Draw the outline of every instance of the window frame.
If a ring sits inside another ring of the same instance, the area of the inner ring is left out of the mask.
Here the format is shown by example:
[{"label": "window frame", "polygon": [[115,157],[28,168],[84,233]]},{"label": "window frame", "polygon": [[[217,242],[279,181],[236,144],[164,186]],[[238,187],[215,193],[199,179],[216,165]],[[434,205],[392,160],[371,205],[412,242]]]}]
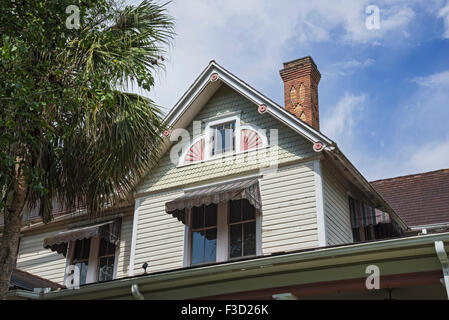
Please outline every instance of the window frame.
[{"label": "window frame", "polygon": [[[234,258],[230,258],[229,253],[229,249],[230,237],[229,232],[230,228],[229,219],[229,213],[230,201],[220,202],[217,206],[217,233],[216,258],[215,263],[238,260],[261,255],[262,253],[262,215],[259,210],[255,209],[256,235],[256,254],[254,255],[243,256]],[[183,267],[198,266],[215,262],[191,264],[192,241],[192,234],[193,232],[191,227],[192,219],[192,212],[191,208],[186,208],[185,211],[186,216],[184,232],[184,252]]]},{"label": "window frame", "polygon": [[[191,243],[190,250],[189,255],[190,253],[190,265],[195,266],[205,264],[213,263],[217,261],[218,241],[218,221],[219,209],[217,204],[217,211],[216,213],[217,217],[217,221],[216,225],[212,226],[205,226],[198,228],[193,228],[193,212],[192,207],[189,211],[190,219],[189,227],[190,231],[189,236],[189,242]],[[194,232],[211,230],[215,229],[217,234],[216,243],[216,254],[215,261],[202,262],[193,264],[192,261],[193,240],[193,236]]]},{"label": "window frame", "polygon": [[[101,239],[98,237],[93,237],[89,239],[91,239],[90,246],[88,262],[88,270],[86,278],[86,284],[94,283],[99,282],[98,279],[99,266],[100,258],[99,254],[100,244]],[[68,275],[67,272],[67,267],[72,264],[74,252],[75,248],[76,240],[74,240],[69,242],[67,252],[66,263],[66,267],[64,275],[64,284]],[[120,244],[115,246],[114,257],[114,267],[112,280],[116,279],[117,275],[118,265],[118,259],[120,251]]]},{"label": "window frame", "polygon": [[[204,160],[218,159],[224,157],[236,154],[240,151],[240,134],[241,136],[240,129],[241,131],[240,124],[240,114],[236,115],[228,116],[206,122],[205,125],[205,139]],[[235,122],[234,135],[235,141],[234,146],[234,150],[216,155],[212,155],[212,148],[211,141],[213,133],[213,128],[220,125],[224,125],[228,123],[233,123],[231,122]]]},{"label": "window frame", "polygon": [[[258,215],[257,213],[258,209],[254,208],[254,218],[250,219],[242,220],[235,222],[231,222],[231,206],[229,205],[230,201],[228,203],[227,221],[228,227],[228,260],[235,260],[244,258],[257,256],[257,246],[258,241],[257,234],[258,226],[257,219]],[[255,254],[249,255],[243,255],[244,249],[244,241],[243,236],[242,237],[242,255],[238,257],[231,257],[230,254],[229,249],[231,236],[231,232],[230,227],[234,225],[242,225],[242,235],[243,235],[244,231],[244,229],[243,225],[252,222],[254,222],[255,226],[255,238],[256,243]]]}]

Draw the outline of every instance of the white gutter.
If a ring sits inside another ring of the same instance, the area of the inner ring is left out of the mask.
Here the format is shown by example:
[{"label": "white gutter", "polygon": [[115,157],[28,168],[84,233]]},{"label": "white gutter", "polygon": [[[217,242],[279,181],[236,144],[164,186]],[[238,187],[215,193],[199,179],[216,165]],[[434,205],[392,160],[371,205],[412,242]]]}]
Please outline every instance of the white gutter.
[{"label": "white gutter", "polygon": [[126,287],[133,283],[138,284],[145,284],[163,282],[200,276],[205,276],[213,274],[229,272],[235,272],[239,270],[247,270],[253,268],[270,268],[276,265],[302,261],[308,261],[318,259],[363,253],[364,254],[381,250],[388,250],[406,248],[412,246],[421,246],[425,244],[431,245],[436,241],[444,240],[449,242],[449,233],[441,233],[378,241],[346,245],[335,247],[318,248],[310,251],[288,253],[281,255],[265,256],[255,259],[231,262],[190,269],[181,269],[143,276],[119,279],[113,281],[86,285],[77,290],[62,290],[58,292],[54,291],[44,294],[40,297],[47,299],[62,297],[80,294],[86,294],[100,291]]},{"label": "white gutter", "polygon": [[140,199],[136,199],[135,201],[135,205],[133,221],[132,239],[131,243],[130,256],[129,268],[128,272],[128,276],[133,276],[134,274],[134,270],[135,254],[136,246],[137,234],[138,220],[140,203]]},{"label": "white gutter", "polygon": [[448,298],[449,301],[449,260],[446,252],[444,246],[444,242],[440,240],[439,241],[435,241],[435,249],[438,257],[442,266],[442,269],[444,278],[444,284]]},{"label": "white gutter", "polygon": [[138,300],[145,300],[144,296],[140,293],[138,286],[138,284],[132,284],[131,288],[131,292],[134,298]]},{"label": "white gutter", "polygon": [[438,223],[440,224],[435,224],[425,225],[413,226],[409,228],[413,231],[420,231],[424,229],[434,229],[445,228],[449,227],[449,223]]}]

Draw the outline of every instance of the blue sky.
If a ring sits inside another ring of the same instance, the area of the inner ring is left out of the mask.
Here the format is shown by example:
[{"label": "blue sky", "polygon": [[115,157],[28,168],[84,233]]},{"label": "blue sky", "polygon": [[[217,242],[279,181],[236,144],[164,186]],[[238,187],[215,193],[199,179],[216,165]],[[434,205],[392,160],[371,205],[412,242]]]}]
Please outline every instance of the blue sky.
[{"label": "blue sky", "polygon": [[[309,55],[313,57],[322,75],[319,92],[321,131],[335,141],[347,156],[367,179],[371,180],[427,171],[449,167],[449,1],[384,0],[380,1],[346,0],[341,1],[239,0],[216,1],[212,0],[175,0],[168,7],[176,22],[177,37],[169,55],[166,72],[159,74],[157,84],[149,95],[157,104],[171,108],[212,58],[242,79],[283,106],[283,85],[279,75],[283,62]],[[365,11],[368,5],[376,5],[380,10],[380,29],[368,30],[364,22],[368,15]]]}]

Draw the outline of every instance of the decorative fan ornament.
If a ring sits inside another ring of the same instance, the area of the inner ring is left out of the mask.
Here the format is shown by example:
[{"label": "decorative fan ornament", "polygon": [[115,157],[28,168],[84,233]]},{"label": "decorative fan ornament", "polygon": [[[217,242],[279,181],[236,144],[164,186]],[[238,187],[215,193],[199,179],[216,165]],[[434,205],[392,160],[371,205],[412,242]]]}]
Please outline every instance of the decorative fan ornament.
[{"label": "decorative fan ornament", "polygon": [[213,82],[217,81],[219,78],[218,74],[217,73],[213,73],[210,77],[210,81]]},{"label": "decorative fan ornament", "polygon": [[313,150],[316,152],[318,152],[322,151],[324,146],[322,142],[318,141],[319,142],[315,142],[313,146]]},{"label": "decorative fan ornament", "polygon": [[246,129],[242,129],[241,132],[241,139],[240,137],[241,142],[240,147],[241,151],[245,151],[261,147],[263,143],[261,136],[255,131],[254,130]]},{"label": "decorative fan ornament", "polygon": [[205,139],[201,139],[191,146],[185,157],[185,162],[187,163],[199,161],[204,160],[204,159]]},{"label": "decorative fan ornament", "polygon": [[170,130],[167,129],[163,131],[163,135],[167,137],[170,136],[171,132],[170,134]]},{"label": "decorative fan ornament", "polygon": [[265,113],[267,111],[267,107],[263,104],[258,107],[258,112],[261,114]]}]

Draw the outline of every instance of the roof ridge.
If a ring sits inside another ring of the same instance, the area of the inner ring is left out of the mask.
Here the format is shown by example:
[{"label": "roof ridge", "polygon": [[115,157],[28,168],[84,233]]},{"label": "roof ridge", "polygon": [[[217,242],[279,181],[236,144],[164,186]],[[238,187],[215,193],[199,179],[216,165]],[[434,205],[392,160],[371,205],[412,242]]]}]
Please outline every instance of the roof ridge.
[{"label": "roof ridge", "polygon": [[448,171],[449,173],[449,168],[445,168],[443,169],[439,169],[431,171],[424,172],[418,173],[410,174],[399,176],[381,179],[370,181],[370,183],[393,180],[398,179],[413,177],[428,175],[435,173],[440,172]]}]

